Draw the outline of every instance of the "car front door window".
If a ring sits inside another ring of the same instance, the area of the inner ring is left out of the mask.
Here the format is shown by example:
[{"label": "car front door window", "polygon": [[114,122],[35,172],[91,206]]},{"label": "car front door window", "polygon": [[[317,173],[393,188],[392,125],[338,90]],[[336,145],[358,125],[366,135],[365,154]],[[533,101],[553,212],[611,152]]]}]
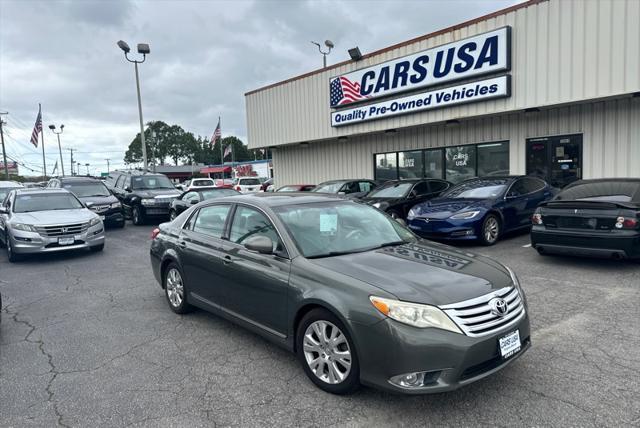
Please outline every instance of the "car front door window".
[{"label": "car front door window", "polygon": [[215,205],[202,208],[198,213],[193,224],[193,231],[201,234],[221,239],[224,233],[224,228],[230,207],[229,205]]},{"label": "car front door window", "polygon": [[265,236],[271,239],[276,246],[281,246],[278,235],[273,225],[267,217],[262,213],[252,208],[242,206],[238,206],[235,213],[230,233],[230,240],[235,243],[240,244],[244,244],[247,239],[254,236]]}]

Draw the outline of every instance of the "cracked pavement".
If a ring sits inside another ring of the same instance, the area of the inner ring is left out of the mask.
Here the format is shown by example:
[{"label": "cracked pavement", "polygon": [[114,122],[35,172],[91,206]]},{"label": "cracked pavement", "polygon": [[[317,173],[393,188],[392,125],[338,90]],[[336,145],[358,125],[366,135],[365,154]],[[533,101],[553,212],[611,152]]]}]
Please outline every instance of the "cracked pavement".
[{"label": "cracked pavement", "polygon": [[172,314],[151,272],[147,253],[152,226],[137,227],[128,224],[125,229],[108,230],[105,251],[99,254],[79,253],[30,258],[17,264],[8,264],[4,251],[0,252],[0,288],[4,305],[0,327],[0,425],[5,426],[320,426],[534,426],[640,426],[640,263],[547,257],[522,246],[528,243],[528,235],[513,236],[491,248],[467,247],[511,266],[517,272],[528,297],[532,327],[532,347],[523,357],[492,377],[451,393],[414,397],[393,395],[365,388],[351,396],[339,397],[321,392],[308,381],[294,356],[240,327],[202,311],[183,316]]}]

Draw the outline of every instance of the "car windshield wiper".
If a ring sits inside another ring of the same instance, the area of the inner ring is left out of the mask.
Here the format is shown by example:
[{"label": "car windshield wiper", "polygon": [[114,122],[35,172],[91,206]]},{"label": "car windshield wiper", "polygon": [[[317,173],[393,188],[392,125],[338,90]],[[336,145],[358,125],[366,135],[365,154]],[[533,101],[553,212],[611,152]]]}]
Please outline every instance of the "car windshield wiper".
[{"label": "car windshield wiper", "polygon": [[311,259],[329,257],[344,255],[350,254],[359,253],[370,251],[385,247],[402,245],[408,243],[408,241],[393,241],[385,243],[376,246],[346,251],[334,251],[326,253],[306,257],[307,259]]}]

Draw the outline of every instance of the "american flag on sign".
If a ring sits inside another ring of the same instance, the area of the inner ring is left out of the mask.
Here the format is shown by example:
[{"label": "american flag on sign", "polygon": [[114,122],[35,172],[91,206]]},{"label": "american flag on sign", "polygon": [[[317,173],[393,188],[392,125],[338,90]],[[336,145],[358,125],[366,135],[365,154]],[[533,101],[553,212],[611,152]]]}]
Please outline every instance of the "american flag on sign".
[{"label": "american flag on sign", "polygon": [[231,143],[227,145],[224,151],[223,157],[223,161],[230,153],[231,155],[232,149],[232,145]]},{"label": "american flag on sign", "polygon": [[38,147],[38,137],[40,132],[42,132],[42,122],[41,109],[39,109],[39,112],[37,117],[36,120],[33,131],[32,130],[31,143],[36,147]]},{"label": "american flag on sign", "polygon": [[345,104],[365,99],[368,97],[360,94],[360,84],[351,82],[350,80],[342,76],[341,77],[337,77],[330,82],[330,103],[332,107]]},{"label": "american flag on sign", "polygon": [[210,145],[213,146],[217,140],[219,140],[221,137],[221,131],[220,118],[215,129],[210,141]]}]

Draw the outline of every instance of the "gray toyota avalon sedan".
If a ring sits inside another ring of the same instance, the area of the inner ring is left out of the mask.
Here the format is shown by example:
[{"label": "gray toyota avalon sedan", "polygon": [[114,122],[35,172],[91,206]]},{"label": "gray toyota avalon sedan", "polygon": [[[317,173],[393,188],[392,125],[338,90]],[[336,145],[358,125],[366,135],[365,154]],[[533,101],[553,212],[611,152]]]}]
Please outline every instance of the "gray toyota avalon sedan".
[{"label": "gray toyota avalon sedan", "polygon": [[522,355],[531,344],[527,302],[516,275],[507,267],[493,260],[465,251],[419,239],[409,230],[377,209],[357,202],[324,195],[261,193],[250,196],[229,197],[200,203],[153,231],[150,254],[153,271],[165,292],[169,308],[177,313],[184,313],[196,307],[212,312],[235,322],[296,353],[308,377],[323,390],[338,394],[351,392],[361,384],[398,392],[417,394],[453,390],[496,372]]}]

